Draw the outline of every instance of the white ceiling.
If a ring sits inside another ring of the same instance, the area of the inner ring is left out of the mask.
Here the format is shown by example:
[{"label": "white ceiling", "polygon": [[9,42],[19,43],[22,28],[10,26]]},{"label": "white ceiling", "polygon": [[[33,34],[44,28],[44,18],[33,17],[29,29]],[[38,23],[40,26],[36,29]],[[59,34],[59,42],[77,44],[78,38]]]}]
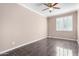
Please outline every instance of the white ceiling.
[{"label": "white ceiling", "polygon": [[74,11],[78,9],[79,9],[79,4],[77,3],[60,3],[58,6],[61,8],[59,9],[54,9],[50,14],[49,10],[43,11],[42,10],[48,7],[40,3],[23,3],[22,5],[28,8],[29,9],[30,9],[36,12],[41,15],[48,17],[49,16],[57,15],[68,12]]}]

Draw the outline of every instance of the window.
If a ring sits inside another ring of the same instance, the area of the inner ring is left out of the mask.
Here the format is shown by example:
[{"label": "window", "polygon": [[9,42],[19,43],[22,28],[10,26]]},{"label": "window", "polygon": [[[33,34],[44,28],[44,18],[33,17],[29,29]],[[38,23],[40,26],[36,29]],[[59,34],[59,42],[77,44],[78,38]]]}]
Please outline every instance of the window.
[{"label": "window", "polygon": [[72,31],[73,29],[73,24],[72,19],[72,15],[69,16],[61,17],[60,17],[56,19],[56,31]]}]

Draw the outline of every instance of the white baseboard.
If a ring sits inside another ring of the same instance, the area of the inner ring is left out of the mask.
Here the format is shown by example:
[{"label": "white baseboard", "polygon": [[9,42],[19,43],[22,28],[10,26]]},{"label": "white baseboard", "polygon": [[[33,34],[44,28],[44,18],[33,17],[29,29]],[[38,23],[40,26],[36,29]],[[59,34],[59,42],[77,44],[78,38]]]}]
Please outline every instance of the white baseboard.
[{"label": "white baseboard", "polygon": [[66,40],[77,41],[77,39],[72,39],[66,38],[56,37],[48,36],[48,38],[54,38]]},{"label": "white baseboard", "polygon": [[25,43],[21,45],[8,49],[1,52],[0,53],[1,54],[6,53],[6,52],[14,50],[14,49],[22,47],[22,46],[30,44],[36,42],[40,40],[42,40],[46,38],[55,38],[67,40],[77,41],[78,43],[79,45],[79,43],[76,39],[72,39],[64,38],[56,37],[52,37],[48,36],[48,37],[41,38],[37,40],[32,41],[27,43]]},{"label": "white baseboard", "polygon": [[1,54],[6,53],[15,49],[18,48],[22,47],[22,46],[30,44],[36,42],[40,40],[42,40],[48,37],[43,37],[45,38],[41,38],[37,40],[36,40],[26,43],[20,45],[9,49],[5,50],[1,52],[0,53]]},{"label": "white baseboard", "polygon": [[79,40],[77,38],[77,42],[79,46]]}]

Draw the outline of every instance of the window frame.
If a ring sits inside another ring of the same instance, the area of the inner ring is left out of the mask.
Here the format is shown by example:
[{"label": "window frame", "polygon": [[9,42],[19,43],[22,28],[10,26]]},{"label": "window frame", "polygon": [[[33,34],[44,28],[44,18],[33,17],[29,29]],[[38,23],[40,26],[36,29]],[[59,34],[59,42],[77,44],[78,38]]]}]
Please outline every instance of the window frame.
[{"label": "window frame", "polygon": [[[68,31],[70,31],[68,32],[73,31],[73,15],[68,15],[66,16],[57,17],[56,20],[56,31]],[[61,28],[63,30],[58,29],[60,30],[57,29],[57,19],[62,19],[63,21],[64,23],[63,23],[62,24],[66,25],[64,24],[66,22],[63,20],[66,18],[71,17],[71,30],[65,28],[63,27],[65,26],[61,26],[64,28]]]}]

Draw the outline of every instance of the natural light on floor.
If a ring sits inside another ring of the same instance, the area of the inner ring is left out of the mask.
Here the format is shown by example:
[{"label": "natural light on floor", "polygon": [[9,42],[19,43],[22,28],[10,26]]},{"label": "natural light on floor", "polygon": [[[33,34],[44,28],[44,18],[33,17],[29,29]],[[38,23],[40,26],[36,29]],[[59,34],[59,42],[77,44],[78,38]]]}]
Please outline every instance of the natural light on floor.
[{"label": "natural light on floor", "polygon": [[57,55],[58,56],[74,56],[72,54],[72,50],[70,49],[63,48],[59,47],[56,47],[57,51],[56,49]]}]

